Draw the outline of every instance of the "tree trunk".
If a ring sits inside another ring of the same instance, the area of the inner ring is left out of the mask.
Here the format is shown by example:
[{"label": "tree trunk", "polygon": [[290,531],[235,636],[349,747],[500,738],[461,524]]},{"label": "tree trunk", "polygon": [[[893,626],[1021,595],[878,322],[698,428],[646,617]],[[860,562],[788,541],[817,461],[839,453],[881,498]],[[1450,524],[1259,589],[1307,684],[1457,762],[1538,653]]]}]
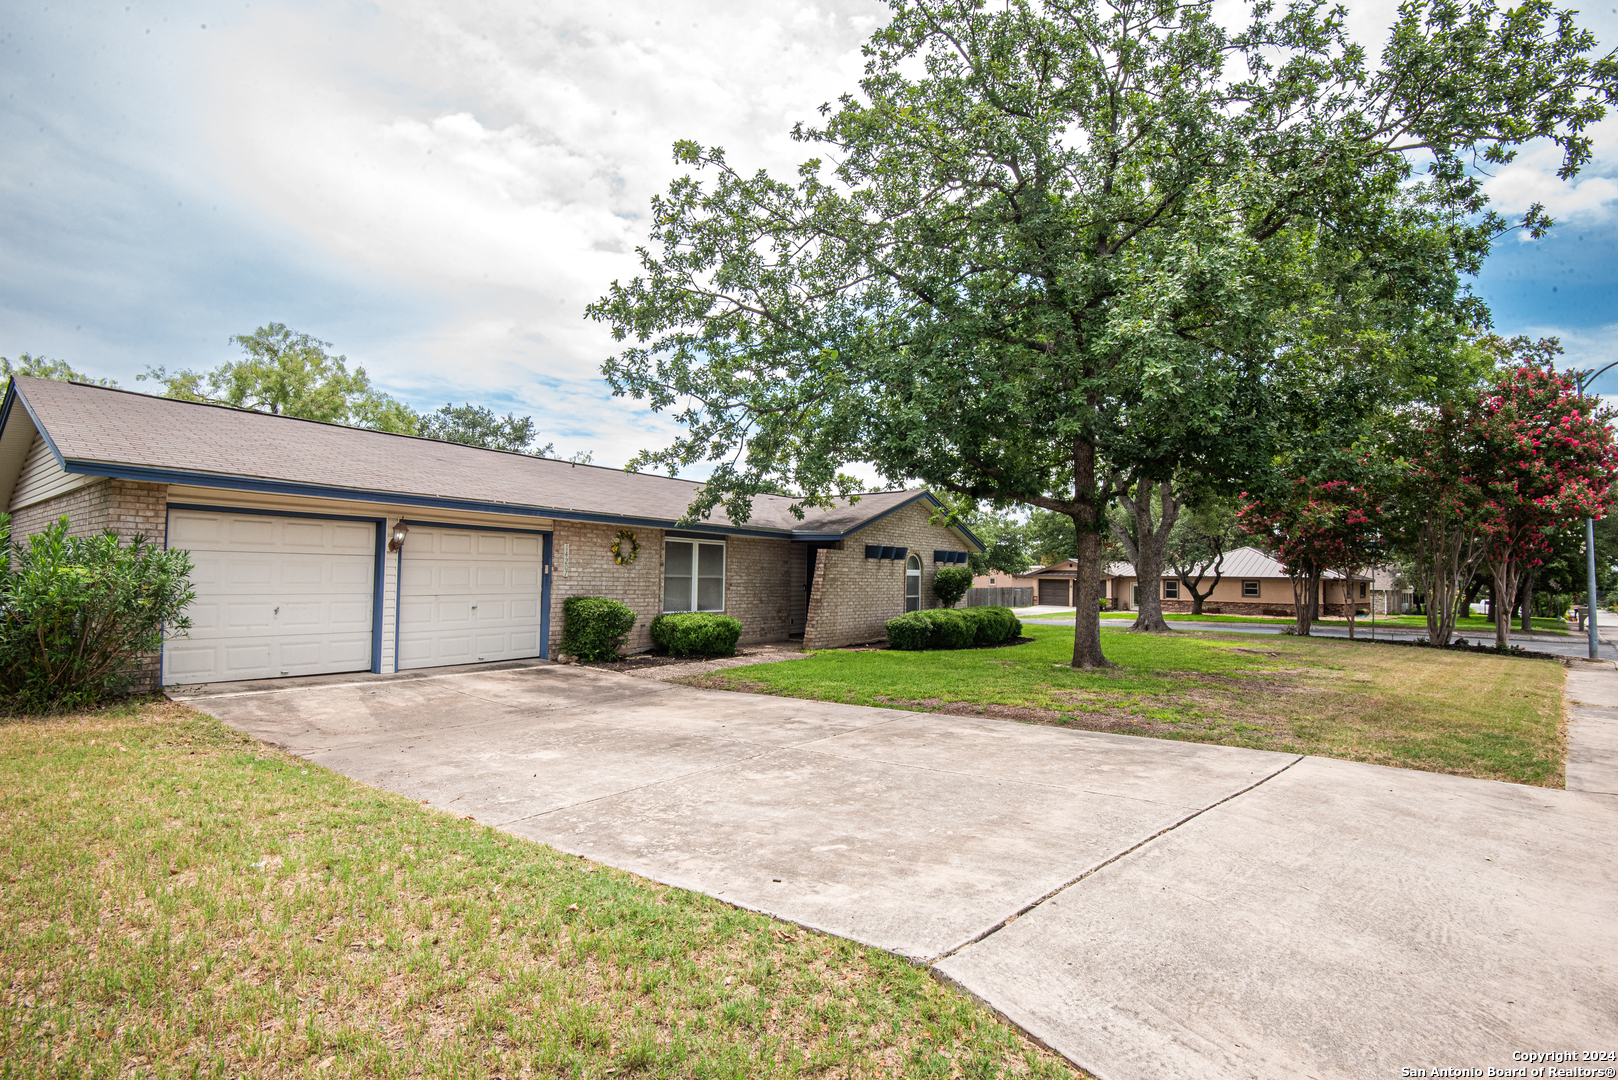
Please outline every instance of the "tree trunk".
[{"label": "tree trunk", "polygon": [[1508,556],[1492,561],[1493,584],[1492,591],[1497,600],[1490,606],[1495,614],[1495,645],[1497,649],[1506,650],[1510,642],[1512,600],[1515,598],[1522,571],[1521,560]]},{"label": "tree trunk", "polygon": [[1076,438],[1073,445],[1074,459],[1074,501],[1079,509],[1072,515],[1076,531],[1075,636],[1072,667],[1082,669],[1100,669],[1114,667],[1104,656],[1101,648],[1099,599],[1103,586],[1101,575],[1102,546],[1100,533],[1104,504],[1096,483],[1095,447]]},{"label": "tree trunk", "polygon": [[1348,568],[1343,571],[1344,579],[1344,585],[1345,615],[1348,621],[1349,638],[1354,640],[1357,612],[1357,586],[1353,579],[1355,568]]},{"label": "tree trunk", "polygon": [[1310,636],[1317,608],[1320,577],[1319,569],[1310,569],[1291,578],[1293,588],[1295,605],[1295,629],[1298,636]]},{"label": "tree trunk", "polygon": [[1165,550],[1169,535],[1177,518],[1179,503],[1167,481],[1157,484],[1161,503],[1161,517],[1155,525],[1152,520],[1152,502],[1153,484],[1141,478],[1134,485],[1133,499],[1128,493],[1120,496],[1120,503],[1134,517],[1135,533],[1133,537],[1114,520],[1110,522],[1114,534],[1126,550],[1136,570],[1136,578],[1140,586],[1140,600],[1137,617],[1130,630],[1158,633],[1172,632],[1163,619],[1161,597]]},{"label": "tree trunk", "polygon": [[1533,574],[1530,572],[1525,574],[1521,588],[1522,596],[1522,615],[1520,628],[1523,633],[1532,633],[1533,583]]}]

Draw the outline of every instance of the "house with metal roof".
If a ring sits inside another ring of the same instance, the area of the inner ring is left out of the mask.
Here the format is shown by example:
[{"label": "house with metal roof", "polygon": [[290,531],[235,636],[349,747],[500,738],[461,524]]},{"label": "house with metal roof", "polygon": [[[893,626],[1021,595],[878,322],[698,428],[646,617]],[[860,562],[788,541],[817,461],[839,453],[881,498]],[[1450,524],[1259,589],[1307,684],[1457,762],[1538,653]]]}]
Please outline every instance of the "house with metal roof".
[{"label": "house with metal roof", "polygon": [[724,611],[743,622],[743,644],[801,638],[807,648],[881,640],[888,617],[934,605],[930,581],[939,566],[960,563],[983,546],[965,529],[933,522],[940,505],[926,490],[872,492],[794,515],[788,496],[757,496],[747,521],[733,521],[719,512],[695,523],[683,521],[700,483],[74,383],[17,376],[0,404],[0,497],[19,539],[66,515],[76,534],[112,529],[190,551],[195,568],[191,632],[168,642],[148,673],[151,684],[189,684],[354,671],[387,671],[557,655],[565,598],[585,594],[620,599],[640,616],[627,642],[631,651],[650,648],[649,623],[660,612]]},{"label": "house with metal roof", "polygon": [[[1205,596],[1203,611],[1208,614],[1294,615],[1296,606],[1291,579],[1280,562],[1256,547],[1246,546],[1225,553],[1217,584],[1210,569],[1196,585],[1200,593],[1212,588]],[[1029,570],[1017,580],[1032,586],[1037,604],[1072,606],[1075,602],[1077,572],[1075,559]],[[1351,602],[1360,614],[1370,613],[1369,575],[1358,575],[1346,586],[1342,573],[1327,570],[1322,576],[1319,601],[1321,614],[1345,616]],[[1116,561],[1103,569],[1103,592],[1112,610],[1137,610],[1140,602],[1140,586],[1133,565]],[[1191,612],[1193,603],[1188,584],[1169,566],[1157,586],[1163,612]]]}]

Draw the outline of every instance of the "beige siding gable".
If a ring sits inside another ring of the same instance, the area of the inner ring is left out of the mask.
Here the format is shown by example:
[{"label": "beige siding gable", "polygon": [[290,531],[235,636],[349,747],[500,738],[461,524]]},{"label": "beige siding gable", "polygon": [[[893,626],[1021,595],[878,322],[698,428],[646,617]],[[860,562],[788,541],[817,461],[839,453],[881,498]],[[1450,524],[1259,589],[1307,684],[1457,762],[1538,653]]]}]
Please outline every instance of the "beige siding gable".
[{"label": "beige siding gable", "polygon": [[30,450],[26,458],[8,509],[14,511],[58,496],[74,490],[98,478],[80,474],[69,474],[61,468],[42,436],[36,433]]}]

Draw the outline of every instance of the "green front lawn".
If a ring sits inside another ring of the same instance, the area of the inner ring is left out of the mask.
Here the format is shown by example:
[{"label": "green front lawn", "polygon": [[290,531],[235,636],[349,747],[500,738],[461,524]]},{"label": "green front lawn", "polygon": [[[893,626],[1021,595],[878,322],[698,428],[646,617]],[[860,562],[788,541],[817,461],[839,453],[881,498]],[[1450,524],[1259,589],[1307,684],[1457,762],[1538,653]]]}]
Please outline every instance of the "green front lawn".
[{"label": "green front lawn", "polygon": [[246,739],[183,707],[159,703],[64,720],[0,725],[0,978],[0,1077],[511,1077],[1079,1076],[980,1005],[899,958],[593,864],[375,790]]},{"label": "green front lawn", "polygon": [[826,650],[802,660],[752,666],[686,680],[694,685],[872,705],[931,710],[1317,755],[1553,787],[1562,787],[1565,744],[1562,722],[1563,667],[1551,662],[1333,639],[1179,634],[1158,637],[1104,629],[1103,646],[1117,670],[1085,673],[1071,668],[1073,632],[1065,627],[1025,626],[1030,643],[1004,648],[921,653],[880,650]]}]

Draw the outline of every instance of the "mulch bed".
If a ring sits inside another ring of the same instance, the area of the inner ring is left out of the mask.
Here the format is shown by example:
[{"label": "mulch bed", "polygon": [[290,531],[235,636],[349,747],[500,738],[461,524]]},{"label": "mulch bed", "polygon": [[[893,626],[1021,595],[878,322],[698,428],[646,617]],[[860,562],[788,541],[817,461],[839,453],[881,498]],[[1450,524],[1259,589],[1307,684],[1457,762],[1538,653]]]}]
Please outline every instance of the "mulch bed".
[{"label": "mulch bed", "polygon": [[[960,649],[948,650],[914,650],[917,651],[951,651],[951,652],[1002,648],[1031,643],[1036,639],[1028,637],[1021,637],[992,644],[967,646]],[[841,647],[838,651],[904,651],[902,650],[893,650],[884,642],[873,642],[864,644]]]},{"label": "mulch bed", "polygon": [[[614,661],[600,661],[594,662],[572,661],[579,666],[622,672],[630,672],[654,668],[718,659],[728,659],[728,656],[676,656],[669,654],[637,654]],[[749,655],[748,650],[738,650],[735,656]]]}]

